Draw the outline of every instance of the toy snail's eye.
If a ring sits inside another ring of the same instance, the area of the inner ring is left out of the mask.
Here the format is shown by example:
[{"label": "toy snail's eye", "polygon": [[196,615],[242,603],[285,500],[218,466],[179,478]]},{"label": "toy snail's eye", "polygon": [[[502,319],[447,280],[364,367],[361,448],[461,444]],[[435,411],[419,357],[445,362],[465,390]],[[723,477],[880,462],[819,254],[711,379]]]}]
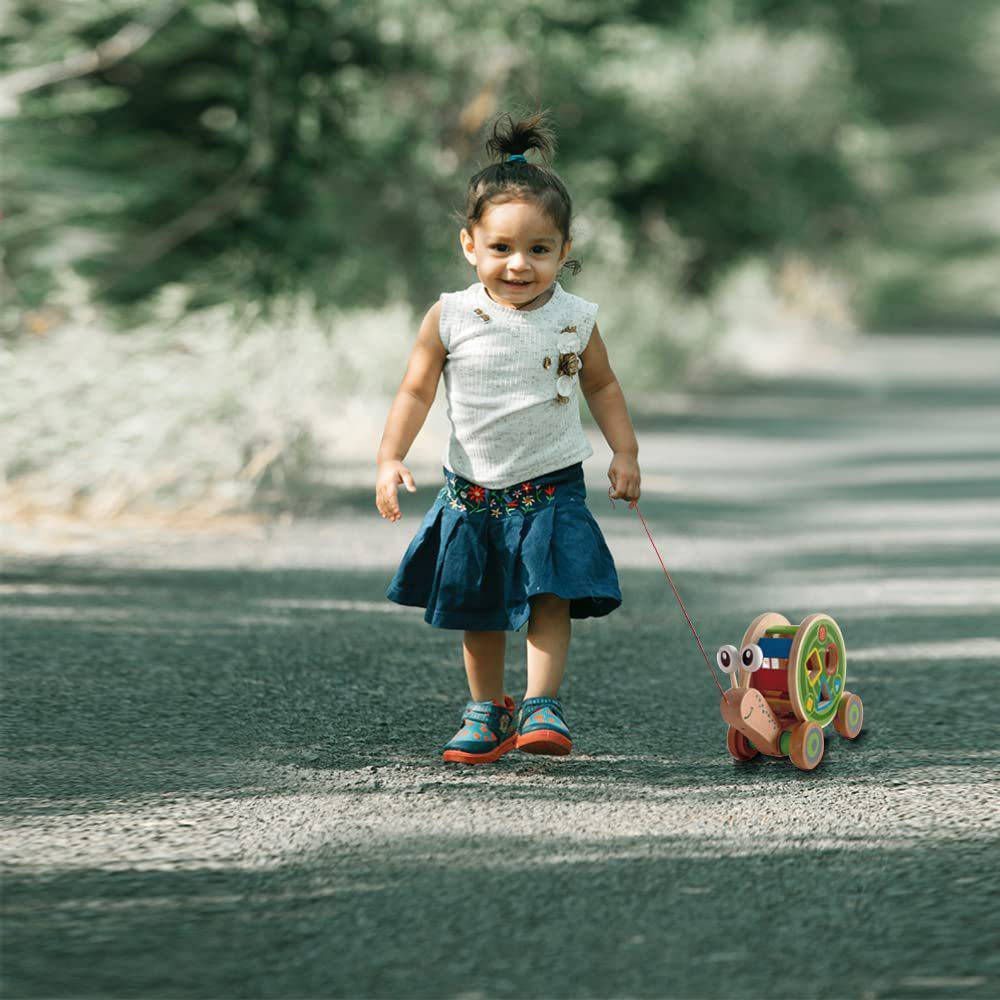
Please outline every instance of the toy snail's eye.
[{"label": "toy snail's eye", "polygon": [[716,656],[716,661],[719,668],[724,672],[728,674],[735,673],[739,666],[738,651],[734,645],[723,645],[718,650]]},{"label": "toy snail's eye", "polygon": [[743,648],[740,654],[740,660],[742,668],[751,672],[758,670],[761,666],[763,661],[763,652],[760,646],[753,644],[749,644]]}]

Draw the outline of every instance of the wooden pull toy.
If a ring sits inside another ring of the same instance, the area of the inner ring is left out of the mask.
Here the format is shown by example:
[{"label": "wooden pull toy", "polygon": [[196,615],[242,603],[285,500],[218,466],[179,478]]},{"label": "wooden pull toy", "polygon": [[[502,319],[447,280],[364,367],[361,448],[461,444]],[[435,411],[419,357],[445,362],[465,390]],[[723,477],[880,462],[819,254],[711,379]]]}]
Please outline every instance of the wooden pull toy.
[{"label": "wooden pull toy", "polygon": [[[751,622],[738,649],[730,645],[721,646],[716,655],[716,666],[730,676],[730,690],[723,690],[702,643],[635,500],[630,504],[636,511],[721,696],[720,711],[728,727],[727,746],[734,760],[751,760],[759,754],[789,758],[801,770],[813,770],[823,757],[825,746],[824,730],[831,722],[842,737],[853,740],[862,732],[863,706],[859,696],[846,690],[846,652],[840,628],[831,616],[820,613],[809,615],[796,627],[779,613],[765,612]],[[613,508],[615,502],[613,485],[608,491]]]},{"label": "wooden pull toy", "polygon": [[837,732],[846,739],[855,739],[862,729],[863,709],[861,698],[846,690],[846,653],[840,628],[831,616],[820,613],[809,615],[796,627],[780,614],[767,612],[752,620],[739,647],[722,645],[715,656],[718,667],[730,676],[731,687],[724,695],[719,709],[728,726],[727,747],[735,760],[751,760],[759,754],[787,757],[801,770],[813,770],[822,759],[825,747],[824,729],[832,722]]}]

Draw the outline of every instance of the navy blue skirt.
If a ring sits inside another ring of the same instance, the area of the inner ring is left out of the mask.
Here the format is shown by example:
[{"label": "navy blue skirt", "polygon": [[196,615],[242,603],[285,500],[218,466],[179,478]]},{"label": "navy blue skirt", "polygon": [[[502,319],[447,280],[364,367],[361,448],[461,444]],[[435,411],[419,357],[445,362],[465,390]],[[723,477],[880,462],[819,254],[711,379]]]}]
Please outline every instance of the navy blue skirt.
[{"label": "navy blue skirt", "polygon": [[435,627],[476,631],[517,631],[529,622],[531,597],[547,592],[569,600],[571,618],[601,617],[620,606],[622,599],[615,564],[597,522],[587,507],[582,462],[502,489],[486,489],[444,468],[445,482],[411,542],[385,594],[394,603],[427,608],[424,619]]}]

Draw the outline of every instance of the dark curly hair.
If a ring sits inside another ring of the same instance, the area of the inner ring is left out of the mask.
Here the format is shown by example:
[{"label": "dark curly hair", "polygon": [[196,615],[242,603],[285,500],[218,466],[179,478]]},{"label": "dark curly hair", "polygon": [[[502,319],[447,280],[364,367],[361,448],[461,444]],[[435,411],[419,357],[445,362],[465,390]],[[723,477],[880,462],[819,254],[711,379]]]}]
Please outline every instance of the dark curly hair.
[{"label": "dark curly hair", "polygon": [[[548,111],[544,109],[515,120],[507,113],[502,114],[492,123],[492,133],[485,144],[487,152],[498,160],[479,171],[469,180],[464,213],[456,213],[456,221],[463,223],[470,233],[491,204],[523,199],[534,201],[553,222],[562,235],[564,244],[569,239],[572,216],[571,198],[563,182],[547,164],[519,160],[509,161],[506,157],[536,149],[545,161],[550,161],[556,147],[555,133],[546,120]],[[578,260],[570,258],[563,263],[562,269],[578,274],[582,266]]]}]

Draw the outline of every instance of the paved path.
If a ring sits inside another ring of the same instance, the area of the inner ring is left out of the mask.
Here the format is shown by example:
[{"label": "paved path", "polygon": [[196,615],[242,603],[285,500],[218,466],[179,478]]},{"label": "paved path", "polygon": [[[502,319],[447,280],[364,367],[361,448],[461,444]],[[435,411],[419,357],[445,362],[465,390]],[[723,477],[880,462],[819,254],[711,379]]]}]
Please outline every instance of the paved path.
[{"label": "paved path", "polygon": [[[459,633],[434,630],[381,595],[435,489],[433,468],[420,468],[421,494],[404,496],[404,520],[391,526],[376,517],[368,490],[345,494],[335,518],[227,533],[101,532],[78,536],[61,558],[45,557],[29,532],[7,531],[0,601],[4,667],[5,803],[3,992],[9,996],[283,997],[984,997],[997,995],[998,754],[989,681],[1000,656],[1000,395],[1000,344],[888,340],[866,344],[832,380],[781,380],[675,400],[638,420],[644,478],[642,509],[709,650],[738,638],[756,612],[778,609],[794,621],[820,609],[839,619],[847,640],[850,686],[865,699],[866,732],[852,745],[831,734],[824,763],[809,775],[780,760],[737,764],[728,759],[716,692],[634,512],[605,500],[605,446],[586,465],[591,502],[619,565],[625,605],[606,619],[576,622],[563,697],[578,750],[567,760],[510,755],[493,768],[444,767],[438,748],[456,727],[463,699]],[[510,691],[524,690],[523,634],[509,642]]]}]

